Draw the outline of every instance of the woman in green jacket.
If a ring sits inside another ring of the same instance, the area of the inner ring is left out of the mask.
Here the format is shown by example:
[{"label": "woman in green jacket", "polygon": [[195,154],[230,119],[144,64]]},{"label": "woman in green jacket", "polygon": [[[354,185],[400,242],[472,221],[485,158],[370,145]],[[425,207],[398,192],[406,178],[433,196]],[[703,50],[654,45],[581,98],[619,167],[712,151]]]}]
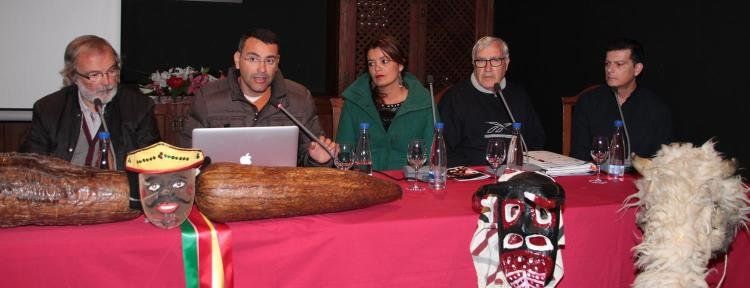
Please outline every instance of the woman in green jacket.
[{"label": "woman in green jacket", "polygon": [[373,170],[387,170],[400,169],[407,164],[406,156],[408,143],[417,138],[423,139],[427,145],[428,153],[434,129],[430,94],[413,75],[405,71],[406,56],[397,46],[395,39],[388,35],[377,39],[368,46],[367,55],[368,73],[360,75],[343,93],[344,103],[337,132],[336,142],[356,144],[361,121],[369,123],[370,144],[372,153]]}]

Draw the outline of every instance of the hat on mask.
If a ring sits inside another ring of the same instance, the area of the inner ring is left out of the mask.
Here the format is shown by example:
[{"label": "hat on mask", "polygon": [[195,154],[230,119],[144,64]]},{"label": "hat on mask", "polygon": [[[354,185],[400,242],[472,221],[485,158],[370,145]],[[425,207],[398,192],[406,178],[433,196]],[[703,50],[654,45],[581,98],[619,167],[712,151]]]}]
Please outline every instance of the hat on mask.
[{"label": "hat on mask", "polygon": [[127,156],[125,166],[126,170],[138,173],[155,174],[170,173],[198,167],[204,162],[204,155],[202,151],[198,149],[181,148],[173,146],[164,142],[159,142],[144,148],[132,151]]}]

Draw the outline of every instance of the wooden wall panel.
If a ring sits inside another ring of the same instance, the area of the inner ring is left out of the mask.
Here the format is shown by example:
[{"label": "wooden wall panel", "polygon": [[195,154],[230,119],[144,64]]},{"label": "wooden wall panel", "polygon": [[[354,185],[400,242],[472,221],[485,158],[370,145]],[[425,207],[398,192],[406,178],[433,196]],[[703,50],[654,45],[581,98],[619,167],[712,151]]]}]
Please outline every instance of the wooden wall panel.
[{"label": "wooden wall panel", "polygon": [[0,122],[0,152],[17,152],[20,146],[25,139],[31,126],[30,122]]},{"label": "wooden wall panel", "polygon": [[470,53],[474,42],[479,38],[492,33],[494,6],[494,0],[412,0],[408,1],[388,0],[359,0],[355,1],[339,0],[339,31],[338,36],[339,58],[337,96],[354,80],[357,74],[366,72],[365,58],[367,45],[376,37],[382,34],[390,35],[397,39],[401,48],[407,50],[409,59],[407,69],[425,83],[428,74],[435,77],[435,87],[437,91],[468,76],[472,69]]}]

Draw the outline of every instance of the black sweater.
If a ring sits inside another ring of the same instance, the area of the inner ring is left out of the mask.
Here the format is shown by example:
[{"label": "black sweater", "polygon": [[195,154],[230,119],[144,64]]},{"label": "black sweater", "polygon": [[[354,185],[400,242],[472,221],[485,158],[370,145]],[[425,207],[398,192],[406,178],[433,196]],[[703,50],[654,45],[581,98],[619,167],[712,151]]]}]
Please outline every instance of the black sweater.
[{"label": "black sweater", "polygon": [[[512,122],[501,99],[493,94],[479,92],[468,79],[454,85],[450,90],[445,93],[438,105],[441,119],[445,124],[445,137],[448,153],[448,166],[467,165],[486,165],[485,154],[488,138],[504,137],[510,138]],[[517,122],[521,122],[522,126],[521,131],[529,149],[536,150],[543,148],[545,139],[544,130],[524,88],[508,82],[503,93]]]},{"label": "black sweater", "polygon": [[[638,86],[622,106],[622,111],[630,138],[631,151],[642,157],[651,157],[660,149],[661,145],[670,143],[673,137],[671,113],[669,108],[650,90]],[[597,136],[605,136],[610,138],[614,131],[614,121],[621,119],[616,99],[610,87],[601,84],[601,86],[581,96],[574,108],[573,127],[571,151],[571,156],[583,160],[591,160],[590,152],[592,137]]]},{"label": "black sweater", "polygon": [[[82,118],[78,97],[78,89],[76,85],[70,85],[40,99],[34,103],[31,129],[19,151],[46,155],[50,155],[71,162],[80,131]],[[157,142],[161,139],[153,111],[155,106],[153,101],[136,90],[126,86],[120,85],[116,94],[105,108],[104,117],[111,134],[111,140],[116,154],[117,170],[124,170],[126,154],[131,151],[142,148]]]}]

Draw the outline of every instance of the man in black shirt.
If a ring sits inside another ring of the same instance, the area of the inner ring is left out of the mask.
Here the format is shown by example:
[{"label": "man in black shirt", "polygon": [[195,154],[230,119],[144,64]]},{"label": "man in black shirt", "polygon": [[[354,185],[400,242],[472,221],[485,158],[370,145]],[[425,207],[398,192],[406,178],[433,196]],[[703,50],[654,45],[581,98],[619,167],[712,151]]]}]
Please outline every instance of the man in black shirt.
[{"label": "man in black shirt", "polygon": [[642,73],[644,66],[645,54],[642,47],[638,42],[628,39],[619,39],[608,44],[604,66],[606,84],[599,87],[581,96],[574,108],[572,143],[571,148],[571,156],[583,160],[589,160],[593,136],[602,136],[611,137],[614,131],[614,120],[623,120],[626,133],[625,145],[629,156],[632,153],[645,157],[652,157],[662,144],[670,143],[672,139],[672,122],[670,109],[650,90],[637,84],[637,77]]},{"label": "man in black shirt", "polygon": [[[474,70],[469,78],[454,85],[442,97],[438,106],[441,118],[445,124],[445,137],[447,148],[449,166],[466,165],[486,165],[485,154],[488,138],[509,138],[512,130],[512,117],[506,111],[510,110],[516,122],[521,122],[522,126],[521,131],[528,148],[532,150],[543,148],[545,135],[543,128],[524,88],[507,80],[505,76],[510,62],[508,45],[500,38],[488,36],[477,40],[472,52]],[[495,92],[495,85],[499,85],[508,105],[507,109],[502,100]]]}]

